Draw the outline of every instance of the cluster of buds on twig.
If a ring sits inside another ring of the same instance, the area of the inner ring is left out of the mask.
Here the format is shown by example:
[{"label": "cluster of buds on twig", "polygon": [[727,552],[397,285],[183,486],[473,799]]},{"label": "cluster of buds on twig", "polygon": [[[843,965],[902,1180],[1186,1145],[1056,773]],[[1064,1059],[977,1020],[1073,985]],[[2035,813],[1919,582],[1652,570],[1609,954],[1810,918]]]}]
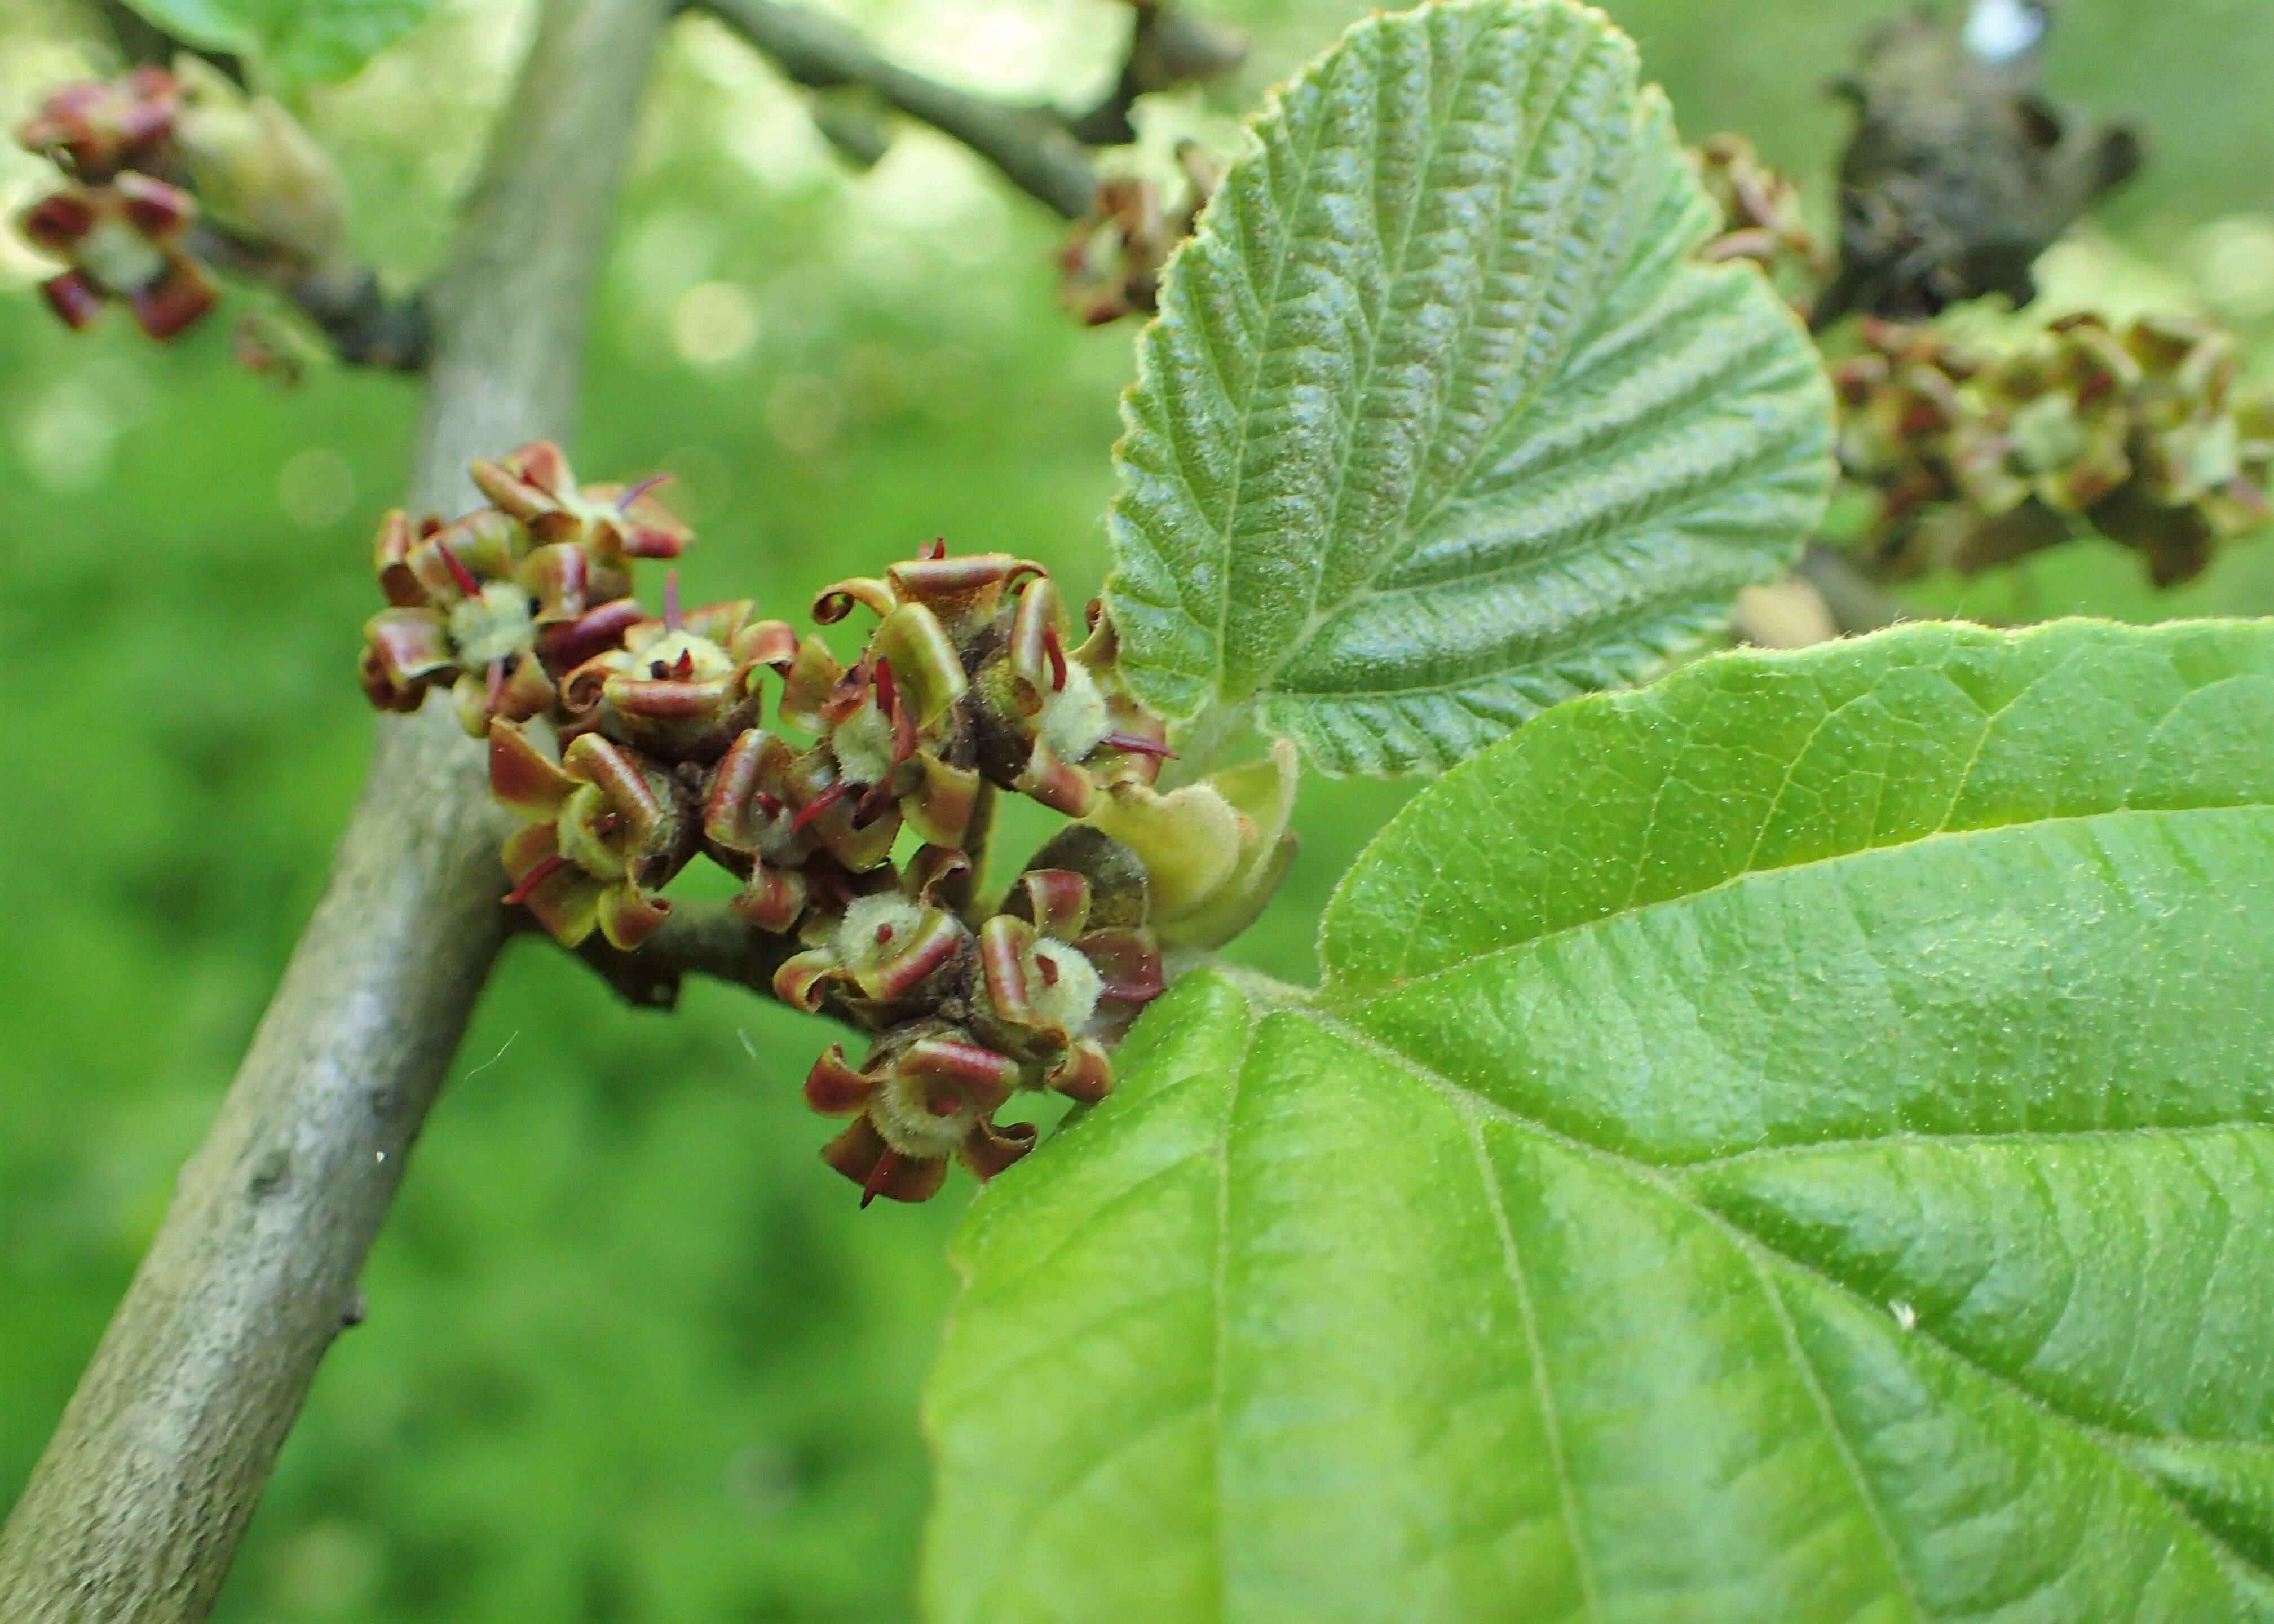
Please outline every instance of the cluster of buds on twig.
[{"label": "cluster of buds on twig", "polygon": [[[876,623],[851,664],[742,600],[682,608],[673,574],[653,617],[631,596],[637,560],[676,557],[690,538],[646,485],[579,486],[557,448],[542,442],[472,471],[491,506],[450,523],[389,515],[379,533],[376,571],[389,604],[366,628],[363,684],[376,706],[408,711],[446,687],[467,730],[487,736],[492,792],[523,821],[502,851],[513,904],[568,947],[598,933],[614,949],[636,952],[671,916],[664,888],[699,857],[742,882],[731,906],[751,930],[781,941],[770,990],[797,1009],[830,1011],[876,1040],[857,1069],[833,1046],[812,1069],[806,1093],[817,1110],[855,1118],[824,1153],[870,1198],[921,1200],[937,1190],[951,1157],[989,1177],[1026,1150],[1033,1132],[997,1115],[1023,1088],[1095,1101],[1112,1086],[1110,1046],[1163,985],[1163,947],[1215,947],[1254,920],[1292,855],[1291,754],[1161,793],[1166,730],[1118,681],[1114,633],[1093,605],[1087,637],[1073,643],[1059,590],[1041,566],[1002,553],[951,558],[938,543],[876,577],[840,581],[817,596],[811,616],[825,626],[865,612]],[[1021,793],[1081,824],[1050,842],[997,903],[981,898],[993,796]]]},{"label": "cluster of buds on twig", "polygon": [[2186,582],[2207,566],[2216,545],[2265,522],[2274,483],[2274,399],[2240,389],[2235,342],[2213,325],[2190,318],[2144,317],[2119,330],[2094,314],[2067,317],[2015,353],[1991,360],[1969,353],[1931,329],[1872,321],[1858,324],[1863,351],[1833,366],[1843,415],[1839,452],[1844,475],[1877,492],[1878,510],[1863,561],[1882,578],[1902,578],[1945,566],[1969,575],[2093,530],[2139,552],[2158,587]]},{"label": "cluster of buds on twig", "polygon": [[1091,212],[1073,225],[1058,255],[1061,303],[1088,326],[1103,326],[1132,313],[1148,313],[1156,308],[1162,273],[1171,252],[1189,234],[1219,178],[1218,167],[1193,141],[1180,142],[1177,155],[1185,177],[1184,197],[1173,210],[1166,206],[1162,188],[1151,180],[1126,174],[1101,180]]},{"label": "cluster of buds on twig", "polygon": [[87,327],[107,302],[122,303],[150,337],[168,340],[196,324],[216,304],[216,288],[200,244],[200,231],[225,232],[235,244],[301,272],[324,267],[339,251],[343,235],[343,193],[335,172],[319,147],[278,104],[266,98],[248,102],[229,79],[197,58],[184,56],[172,71],[146,64],[117,80],[78,82],[54,91],[15,132],[21,147],[56,163],[67,184],[26,209],[17,222],[27,242],[68,265],[41,286],[49,306],[73,329]]},{"label": "cluster of buds on twig", "polygon": [[1722,229],[1698,252],[1707,261],[1752,260],[1804,318],[1818,289],[1836,270],[1833,255],[1809,225],[1797,184],[1763,162],[1751,141],[1740,135],[1723,132],[1710,137],[1689,154],[1708,196],[1721,212]]}]

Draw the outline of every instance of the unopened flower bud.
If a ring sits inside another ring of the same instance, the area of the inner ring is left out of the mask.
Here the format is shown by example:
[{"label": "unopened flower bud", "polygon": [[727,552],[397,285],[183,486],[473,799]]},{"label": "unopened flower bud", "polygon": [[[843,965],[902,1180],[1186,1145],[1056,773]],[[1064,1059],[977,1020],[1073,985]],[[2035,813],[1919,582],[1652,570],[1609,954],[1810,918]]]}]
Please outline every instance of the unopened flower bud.
[{"label": "unopened flower bud", "polygon": [[280,104],[266,96],[249,99],[231,82],[202,59],[184,55],[175,64],[182,101],[174,125],[174,139],[198,196],[216,222],[233,233],[285,253],[306,268],[324,267],[339,253],[344,239],[346,203],[343,184],[328,154]]},{"label": "unopened flower bud", "polygon": [[1277,740],[1267,756],[1163,794],[1140,784],[1118,786],[1099,801],[1086,822],[1136,852],[1150,880],[1150,921],[1163,947],[1205,951],[1221,946],[1251,925],[1275,892],[1295,853],[1297,838],[1289,826],[1299,778],[1291,745]]}]

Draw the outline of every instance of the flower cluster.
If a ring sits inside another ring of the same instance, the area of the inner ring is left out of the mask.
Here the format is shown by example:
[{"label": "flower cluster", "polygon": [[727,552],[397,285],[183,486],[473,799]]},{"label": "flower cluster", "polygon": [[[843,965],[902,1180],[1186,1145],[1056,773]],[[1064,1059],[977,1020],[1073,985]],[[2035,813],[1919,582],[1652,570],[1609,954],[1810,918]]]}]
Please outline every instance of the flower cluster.
[{"label": "flower cluster", "polygon": [[108,300],[124,303],[146,334],[168,339],[197,322],[215,301],[213,285],[184,242],[197,208],[180,184],[173,136],[182,104],[178,82],[165,70],[145,65],[119,81],[75,83],[54,92],[15,132],[20,146],[55,162],[69,179],[63,188],[31,206],[19,219],[19,230],[33,245],[67,262],[70,267],[42,283],[41,290],[58,317],[73,328],[85,328]]},{"label": "flower cluster", "polygon": [[1195,142],[1180,142],[1177,154],[1186,181],[1184,203],[1173,210],[1164,204],[1162,188],[1151,180],[1133,176],[1115,176],[1099,182],[1091,212],[1073,223],[1059,254],[1060,302],[1088,326],[1103,326],[1127,315],[1154,310],[1162,274],[1171,252],[1189,234],[1218,180],[1217,168]]},{"label": "flower cluster", "polygon": [[[389,605],[367,625],[362,681],[375,706],[410,711],[445,688],[463,726],[487,738],[492,791],[522,822],[501,853],[516,904],[561,944],[638,951],[671,917],[664,889],[699,856],[741,882],[730,906],[755,940],[772,941],[771,991],[797,1009],[831,1012],[875,1038],[858,1068],[833,1046],[811,1070],[806,1094],[817,1110],[854,1118],[825,1156],[872,1197],[920,1200],[937,1189],[951,1157],[989,1177],[1025,1151],[1032,1130],[996,1121],[1014,1092],[1033,1088],[1094,1101],[1112,1086],[1110,1046],[1163,985],[1163,946],[1214,947],[1253,921],[1292,856],[1291,753],[1163,793],[1166,729],[1119,682],[1114,635],[1094,605],[1079,643],[1057,586],[1040,566],[1004,553],[950,557],[937,542],[879,575],[837,582],[812,603],[817,623],[873,616],[867,640],[850,664],[742,599],[682,609],[671,575],[653,617],[632,596],[637,561],[676,557],[690,538],[645,485],[579,486],[557,447],[541,442],[472,471],[490,506],[453,522],[388,515],[377,539],[376,574]],[[993,796],[1019,793],[1079,823],[1049,844],[993,906],[979,899]]]},{"label": "flower cluster", "polygon": [[56,163],[67,183],[26,210],[17,222],[27,242],[68,266],[41,285],[48,304],[69,327],[85,328],[109,301],[123,304],[149,336],[168,340],[199,322],[217,300],[214,281],[192,245],[200,214],[257,251],[303,269],[322,265],[338,249],[344,229],[343,190],[329,161],[279,104],[265,98],[250,101],[208,64],[185,56],[172,71],[146,64],[117,80],[73,83],[54,91],[15,132],[21,147]]},{"label": "flower cluster", "polygon": [[1817,290],[1835,270],[1831,255],[1809,225],[1797,184],[1762,162],[1752,144],[1742,135],[1724,132],[1713,135],[1690,154],[1690,162],[1721,217],[1722,229],[1699,251],[1707,261],[1748,259],[1758,265],[1774,286],[1804,314]]},{"label": "flower cluster", "polygon": [[2208,565],[2215,545],[2264,522],[2274,482],[2274,401],[2239,389],[2234,342],[2214,326],[2188,318],[2144,317],[2119,330],[2094,314],[2062,319],[2022,349],[1993,360],[1971,354],[1932,329],[1872,321],[1859,323],[1861,351],[1833,367],[1843,415],[1839,454],[1845,476],[1876,493],[1877,509],[1865,560],[1881,575],[1907,576],[1945,566],[1969,575],[2093,530],[2141,553],[2159,587],[2188,580]]}]

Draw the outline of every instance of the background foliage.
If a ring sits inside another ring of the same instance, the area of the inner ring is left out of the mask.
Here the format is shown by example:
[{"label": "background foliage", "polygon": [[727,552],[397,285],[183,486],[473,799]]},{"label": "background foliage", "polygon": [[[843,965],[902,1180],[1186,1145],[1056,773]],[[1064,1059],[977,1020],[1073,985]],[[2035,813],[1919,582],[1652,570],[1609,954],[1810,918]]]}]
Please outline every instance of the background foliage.
[{"label": "background foliage", "polygon": [[[812,1157],[825,1134],[792,1087],[813,1034],[755,1001],[698,989],[675,1022],[616,1010],[549,953],[508,958],[365,1280],[373,1316],[328,1361],[223,1604],[234,1622],[905,1619],[927,1472],[914,1401],[953,1284],[941,1250],[960,1199],[859,1216]],[[25,295],[36,267],[0,245],[0,668],[15,816],[0,859],[9,996],[0,999],[0,1501],[13,1497],[213,1109],[309,906],[361,771],[369,724],[350,676],[371,523],[399,491],[416,399],[401,381],[327,372],[290,393],[232,370],[224,323],[159,352],[116,321],[74,340]],[[1130,372],[1132,330],[1081,331],[1052,307],[1050,223],[945,143],[914,132],[866,179],[842,175],[791,94],[720,31],[685,24],[667,52],[602,295],[578,461],[598,475],[669,465],[704,537],[686,571],[697,597],[755,591],[769,611],[932,535],[1043,558],[1079,593],[1098,581],[1116,390]],[[2148,125],[2157,155],[2097,232],[2056,252],[2055,299],[2207,304],[2255,336],[2255,371],[2274,365],[2274,186],[2254,159],[2274,141],[2274,29],[2252,0],[2073,0],[2056,60],[2058,88]],[[457,0],[344,86],[309,92],[312,120],[349,164],[365,252],[404,274],[429,264],[527,19],[517,5]],[[1777,162],[1821,177],[1841,125],[1817,89],[1886,5],[1857,0],[1613,0],[1690,135],[1741,126]],[[907,57],[1007,92],[1081,99],[1106,76],[1120,13],[1103,0],[879,0],[848,8]],[[1988,616],[2274,613],[2274,549],[2239,550],[2181,593],[2150,598],[2117,549],[2079,545],[2008,575],[1922,591]],[[1404,791],[1312,782],[1300,816],[1306,845],[1285,892],[1239,957],[1303,981],[1327,891]],[[11,118],[38,86],[101,64],[99,20],[58,0],[27,0],[0,23],[0,113]],[[1253,95],[1328,41],[1356,8],[1303,0],[1224,0],[1212,9],[1258,31]],[[12,209],[37,175],[0,161],[0,200]]]}]

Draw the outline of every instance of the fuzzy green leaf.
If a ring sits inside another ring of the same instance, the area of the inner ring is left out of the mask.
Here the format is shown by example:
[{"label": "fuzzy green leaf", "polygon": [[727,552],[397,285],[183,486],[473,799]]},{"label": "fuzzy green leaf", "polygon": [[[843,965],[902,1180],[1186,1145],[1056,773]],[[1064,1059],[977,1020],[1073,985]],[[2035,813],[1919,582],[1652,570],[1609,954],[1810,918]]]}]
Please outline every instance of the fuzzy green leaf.
[{"label": "fuzzy green leaf", "polygon": [[1106,592],[1132,684],[1148,704],[1206,733],[1250,718],[1333,774],[1442,771],[1563,698],[1635,680],[1719,627],[1739,588],[1773,575],[1820,513],[1830,477],[1830,394],[1807,337],[1753,270],[1691,260],[1714,216],[1680,151],[1663,96],[1638,86],[1634,47],[1597,12],[1559,0],[1476,0],[1367,20],[1273,98],[1163,281],[1158,319],[1141,335],[1109,527],[1115,563]]},{"label": "fuzzy green leaf", "polygon": [[1424,793],[1355,866],[1330,908],[1315,998],[1194,976],[1138,1027],[1122,1087],[980,1196],[956,1248],[967,1279],[928,1400],[942,1474],[926,1583],[937,1624],[1475,1624],[2201,1623],[2274,1619],[2274,626],[2215,622],[2140,631],[2074,621],[2018,635],[1935,626],[1788,655],[1719,656],[1643,691],[1562,706]]},{"label": "fuzzy green leaf", "polygon": [[252,57],[266,78],[288,83],[343,79],[358,71],[369,59],[403,37],[433,10],[434,0],[128,0],[133,8],[156,25],[192,45]]}]

